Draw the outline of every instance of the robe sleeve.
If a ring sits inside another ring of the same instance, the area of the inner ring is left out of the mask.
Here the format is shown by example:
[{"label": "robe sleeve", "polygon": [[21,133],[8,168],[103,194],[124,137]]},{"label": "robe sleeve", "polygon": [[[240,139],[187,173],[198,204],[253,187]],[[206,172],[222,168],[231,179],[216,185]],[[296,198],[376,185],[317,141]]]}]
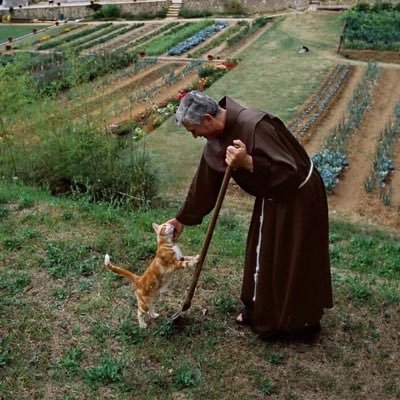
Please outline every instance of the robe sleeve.
[{"label": "robe sleeve", "polygon": [[255,196],[261,196],[276,199],[286,199],[296,192],[301,180],[295,160],[291,153],[291,146],[285,139],[285,135],[274,125],[268,121],[262,120],[257,125],[254,134],[254,145],[251,154],[253,162],[253,172],[238,170],[235,174],[235,179],[241,187],[249,193]]},{"label": "robe sleeve", "polygon": [[199,166],[190,186],[186,199],[182,207],[176,215],[176,219],[185,225],[200,225],[204,217],[214,208],[222,182],[224,174],[212,169],[207,163],[203,154]]}]

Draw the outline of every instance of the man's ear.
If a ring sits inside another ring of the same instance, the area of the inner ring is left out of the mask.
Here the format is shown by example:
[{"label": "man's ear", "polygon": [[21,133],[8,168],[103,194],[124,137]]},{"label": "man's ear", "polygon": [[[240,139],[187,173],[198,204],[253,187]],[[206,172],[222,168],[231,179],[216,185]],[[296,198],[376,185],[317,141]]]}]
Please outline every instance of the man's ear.
[{"label": "man's ear", "polygon": [[214,122],[214,118],[213,116],[209,114],[205,114],[203,117],[203,121],[209,124],[212,124]]}]

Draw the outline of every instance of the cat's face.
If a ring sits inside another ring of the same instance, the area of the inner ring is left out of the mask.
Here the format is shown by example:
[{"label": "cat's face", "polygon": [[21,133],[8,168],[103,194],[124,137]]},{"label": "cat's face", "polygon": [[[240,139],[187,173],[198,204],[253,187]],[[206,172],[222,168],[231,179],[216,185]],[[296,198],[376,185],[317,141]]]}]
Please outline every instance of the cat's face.
[{"label": "cat's face", "polygon": [[172,239],[174,230],[174,226],[170,224],[166,223],[161,225],[158,225],[154,223],[152,224],[153,228],[159,237],[168,237]]}]

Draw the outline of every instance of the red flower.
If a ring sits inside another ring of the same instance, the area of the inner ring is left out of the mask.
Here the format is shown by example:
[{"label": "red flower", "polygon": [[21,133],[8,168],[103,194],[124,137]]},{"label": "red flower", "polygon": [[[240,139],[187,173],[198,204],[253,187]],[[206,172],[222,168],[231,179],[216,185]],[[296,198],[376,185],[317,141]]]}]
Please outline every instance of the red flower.
[{"label": "red flower", "polygon": [[179,91],[177,95],[176,96],[177,99],[180,100],[186,96],[187,94],[187,92],[183,91]]}]

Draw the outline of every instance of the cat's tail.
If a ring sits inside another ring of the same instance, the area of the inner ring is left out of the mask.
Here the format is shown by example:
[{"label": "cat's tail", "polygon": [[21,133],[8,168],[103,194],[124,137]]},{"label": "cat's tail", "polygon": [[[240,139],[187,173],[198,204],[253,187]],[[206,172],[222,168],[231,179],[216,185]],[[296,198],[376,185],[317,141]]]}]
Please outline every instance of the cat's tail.
[{"label": "cat's tail", "polygon": [[125,277],[132,281],[136,286],[137,282],[139,278],[140,277],[130,271],[119,267],[114,265],[110,262],[110,256],[106,253],[104,261],[104,265],[110,270],[117,274]]}]

